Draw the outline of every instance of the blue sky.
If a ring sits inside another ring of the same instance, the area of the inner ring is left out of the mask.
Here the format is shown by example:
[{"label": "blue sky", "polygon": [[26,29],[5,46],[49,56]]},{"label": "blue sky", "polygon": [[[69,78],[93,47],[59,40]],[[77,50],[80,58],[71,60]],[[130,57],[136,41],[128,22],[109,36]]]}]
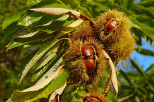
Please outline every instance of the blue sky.
[{"label": "blue sky", "polygon": [[[154,57],[150,56],[147,56],[140,54],[136,51],[134,51],[130,56],[130,58],[136,61],[143,70],[147,70],[146,69],[152,65],[150,64],[154,64]],[[153,45],[149,45],[148,42],[143,39],[142,40],[142,44],[141,48],[147,49],[153,51],[154,51],[154,40],[152,44]],[[122,68],[123,66],[122,65],[122,61],[119,62],[119,67]],[[136,2],[137,3],[141,1],[142,0],[135,0]],[[130,65],[129,67],[131,67]]]},{"label": "blue sky", "polygon": [[135,0],[136,2],[137,3],[141,1],[142,0]]},{"label": "blue sky", "polygon": [[[154,57],[150,56],[147,56],[140,54],[136,51],[134,51],[130,56],[130,58],[134,60],[138,63],[141,68],[143,68],[143,70],[145,70],[152,64],[154,64]],[[153,51],[154,51],[154,41],[151,46],[150,46],[148,42],[143,39],[142,40],[142,44],[141,48],[147,49]],[[120,68],[122,67],[122,63],[120,60],[119,64]]]}]

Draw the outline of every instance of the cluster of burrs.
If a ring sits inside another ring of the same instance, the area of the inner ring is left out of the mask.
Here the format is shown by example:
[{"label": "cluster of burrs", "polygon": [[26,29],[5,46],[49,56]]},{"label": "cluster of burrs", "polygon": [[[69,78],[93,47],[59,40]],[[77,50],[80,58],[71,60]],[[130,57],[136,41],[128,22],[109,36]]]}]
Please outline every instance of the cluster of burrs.
[{"label": "cluster of burrs", "polygon": [[[78,12],[72,10],[57,8],[47,9],[49,8],[41,9],[43,8],[39,9],[30,9],[33,11],[50,14],[54,15],[65,14],[63,13],[82,19],[90,21],[88,22],[89,23],[85,22],[78,27],[76,29],[71,35],[69,42],[69,47],[66,54],[65,55],[64,59],[65,65],[64,67],[70,72],[69,81],[73,82],[74,83],[79,83],[85,85],[97,85],[98,81],[105,70],[107,68],[109,68],[110,73],[110,77],[108,83],[107,83],[108,87],[110,85],[109,83],[112,82],[113,87],[115,90],[117,95],[118,91],[118,88],[116,76],[116,72],[114,66],[121,60],[128,59],[130,54],[132,53],[135,47],[135,40],[133,35],[131,31],[131,25],[129,20],[123,13],[116,10],[111,10],[108,12],[103,13],[98,16],[94,21],[90,19],[86,16]],[[87,96],[85,97],[84,102],[99,102],[98,100],[95,96],[91,95],[89,96],[92,98],[87,98]],[[106,102],[108,101],[102,101],[100,100],[100,102]],[[54,11],[59,10],[59,13]],[[91,100],[96,100],[98,101],[89,101]],[[105,91],[107,90],[106,88]]]},{"label": "cluster of burrs", "polygon": [[[85,85],[89,84],[93,85],[97,85],[98,81],[101,77],[103,70],[104,72],[106,68],[110,68],[111,73],[111,77],[110,78],[113,84],[117,84],[116,81],[117,79],[112,67],[111,69],[110,67],[116,66],[111,64],[116,64],[121,60],[128,59],[130,54],[132,53],[135,47],[135,40],[133,35],[131,32],[131,28],[129,19],[125,16],[124,15],[123,13],[116,10],[111,10],[111,11],[103,13],[99,16],[96,19],[92,26],[91,24],[93,23],[84,23],[78,27],[77,28],[73,33],[71,37],[70,45],[68,49],[67,53],[65,57],[65,68],[70,71],[70,75],[69,79],[75,83],[79,82],[85,84]],[[116,85],[112,85],[114,86],[116,92],[118,90]],[[91,101],[86,101],[89,102]]]}]

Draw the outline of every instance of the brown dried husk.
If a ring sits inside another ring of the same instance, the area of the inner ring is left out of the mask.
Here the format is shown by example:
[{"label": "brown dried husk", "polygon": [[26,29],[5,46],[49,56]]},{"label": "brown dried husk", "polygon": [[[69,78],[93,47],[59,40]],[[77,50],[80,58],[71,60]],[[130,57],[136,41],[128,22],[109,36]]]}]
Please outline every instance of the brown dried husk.
[{"label": "brown dried husk", "polygon": [[84,23],[82,24],[78,27],[76,29],[73,33],[73,34],[72,38],[75,40],[79,39],[83,39],[83,40],[87,38],[91,38],[93,35],[93,29],[92,31],[93,28],[88,24],[90,23]]},{"label": "brown dried husk", "polygon": [[[99,78],[102,74],[102,73],[106,68],[108,64],[107,58],[103,56],[102,52],[103,48],[103,47],[100,43],[95,40],[88,38],[90,39],[87,39],[83,44],[82,40],[74,40],[72,41],[72,45],[68,50],[67,54],[65,56],[65,68],[70,71],[70,75],[69,79],[73,81],[75,83],[79,82],[83,83],[96,85],[99,79]],[[90,46],[95,50],[97,58],[95,65],[96,65],[94,69],[91,73],[88,73],[86,68],[83,62],[84,57],[80,55],[82,54],[81,53],[80,50],[82,46]]]},{"label": "brown dried husk", "polygon": [[98,101],[99,102],[110,102],[107,98],[102,95],[101,95],[96,91],[97,92],[93,91],[95,92],[87,93],[81,100],[80,98],[78,102],[86,102],[86,100],[91,99],[97,99]]}]

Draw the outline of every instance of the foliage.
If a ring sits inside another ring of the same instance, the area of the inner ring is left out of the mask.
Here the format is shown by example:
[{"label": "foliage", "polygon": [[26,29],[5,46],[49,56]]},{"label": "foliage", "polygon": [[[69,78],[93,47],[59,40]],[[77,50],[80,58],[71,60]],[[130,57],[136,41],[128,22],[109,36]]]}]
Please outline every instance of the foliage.
[{"label": "foliage", "polygon": [[[26,10],[36,8],[64,8],[68,9],[77,10],[82,13],[86,15],[92,19],[96,19],[96,17],[102,12],[107,11],[110,9],[116,9],[125,13],[129,18],[131,20],[132,30],[136,39],[137,45],[136,51],[142,54],[147,55],[153,56],[154,52],[146,49],[141,49],[141,38],[145,39],[150,45],[154,39],[154,14],[153,12],[154,8],[153,4],[153,0],[141,0],[141,2],[137,3],[133,0],[27,0],[27,7],[18,10],[4,20],[2,27],[4,31],[3,36],[4,39],[3,42],[12,38],[12,39],[6,47],[7,47],[6,51],[17,49],[17,47],[23,50],[33,49],[31,53],[27,52],[29,55],[21,64],[22,73],[20,75],[20,79],[19,83],[21,84],[20,88],[24,83],[27,76],[32,82],[28,81],[27,86],[32,86],[40,80],[44,80],[51,76],[48,74],[50,71],[50,69],[55,68],[57,71],[59,66],[63,64],[62,58],[65,53],[68,46],[68,41],[66,40],[68,37],[67,33],[72,32],[78,24],[73,22],[79,22],[78,18],[69,17],[67,14],[55,15],[48,15],[36,12]],[[125,81],[120,85],[120,90],[117,98],[112,98],[113,94],[111,91],[108,95],[109,99],[113,101],[117,101],[117,100],[130,95],[131,98],[130,101],[153,101],[154,99],[153,94],[154,90],[153,73],[153,64],[144,72],[134,60],[131,60],[132,65],[138,70],[135,72],[125,72],[122,68],[119,74],[119,81],[121,80]],[[55,79],[51,80],[48,84],[36,91],[30,92],[15,91],[12,96],[11,101],[12,101],[16,98],[21,97],[25,95],[23,99],[21,98],[17,100],[20,102],[32,100],[37,100],[41,98],[47,98],[49,94],[60,87],[62,87],[67,80],[68,74],[64,69],[60,75],[55,77]],[[73,85],[68,85],[61,100],[65,100],[67,97],[67,93],[71,92],[70,96],[69,101],[73,101],[78,99],[84,95],[85,89],[80,87],[80,90],[76,91],[77,86]],[[10,85],[17,85],[17,80],[13,79]],[[8,73],[15,73],[5,68],[1,68]],[[58,77],[62,77],[65,79],[62,81],[56,81],[61,79]],[[69,26],[73,23],[76,25],[72,27]],[[25,1],[17,3],[25,4]],[[104,83],[100,82],[101,87]],[[14,75],[10,78],[13,78],[17,75]],[[103,90],[99,87],[101,92]],[[3,43],[3,47],[6,45]],[[7,80],[4,82],[7,83]]]}]

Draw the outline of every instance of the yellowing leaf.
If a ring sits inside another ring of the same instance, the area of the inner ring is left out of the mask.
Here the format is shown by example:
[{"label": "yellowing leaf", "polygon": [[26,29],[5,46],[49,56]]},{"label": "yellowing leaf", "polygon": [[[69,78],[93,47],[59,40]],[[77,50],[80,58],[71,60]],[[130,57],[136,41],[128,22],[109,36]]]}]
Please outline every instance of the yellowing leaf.
[{"label": "yellowing leaf", "polygon": [[42,13],[51,15],[55,15],[68,14],[72,16],[79,17],[80,16],[80,12],[75,11],[73,10],[61,8],[36,8],[34,9],[29,9],[29,11],[33,11]]},{"label": "yellowing leaf", "polygon": [[44,88],[37,91],[23,92],[18,90],[14,91],[11,97],[7,102],[31,102],[35,101],[40,98],[47,98],[49,94],[50,94],[55,90],[63,86],[64,86],[64,85],[66,82],[69,74],[67,70],[63,70],[57,75],[59,76],[56,76],[52,82],[46,87],[44,87]]},{"label": "yellowing leaf", "polygon": [[83,20],[81,19],[79,19],[70,24],[62,28],[61,31],[65,33],[68,33],[73,30],[83,22]]},{"label": "yellowing leaf", "polygon": [[65,82],[64,86],[61,87],[57,89],[51,94],[49,98],[49,102],[50,102],[54,99],[56,95],[61,95],[65,88],[67,84]]},{"label": "yellowing leaf", "polygon": [[[58,66],[55,66],[49,70],[48,73],[50,74],[51,72],[51,75],[43,75],[45,76],[44,80],[41,80],[41,79],[33,86],[22,91],[21,92],[35,91],[36,91],[43,88],[44,87],[50,83],[55,77],[56,75],[57,77],[57,75],[62,67],[62,66],[58,68],[56,67]],[[55,68],[54,69],[54,67],[55,67]]]},{"label": "yellowing leaf", "polygon": [[103,53],[105,57],[109,59],[109,66],[111,74],[110,77],[111,75],[111,79],[113,87],[117,95],[118,93],[118,86],[116,74],[115,67],[111,59],[107,53],[103,50]]},{"label": "yellowing leaf", "polygon": [[55,42],[56,44],[58,40],[55,39],[54,41],[41,47],[37,54],[35,55],[25,67],[25,68],[21,76],[19,83],[21,82],[28,72],[32,67],[44,54],[54,45],[55,45]]}]

